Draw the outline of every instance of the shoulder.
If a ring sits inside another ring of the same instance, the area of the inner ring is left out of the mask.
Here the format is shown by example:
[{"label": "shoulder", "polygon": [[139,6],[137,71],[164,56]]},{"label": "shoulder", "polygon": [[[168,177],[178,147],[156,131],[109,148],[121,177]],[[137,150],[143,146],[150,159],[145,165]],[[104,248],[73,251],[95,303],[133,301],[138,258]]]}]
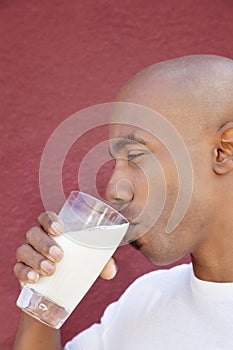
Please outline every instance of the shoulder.
[{"label": "shoulder", "polygon": [[120,299],[124,299],[130,296],[137,296],[137,294],[140,298],[146,298],[152,294],[153,296],[158,298],[167,294],[171,296],[172,293],[177,293],[180,289],[185,287],[189,281],[190,275],[192,269],[191,264],[182,264],[169,269],[164,269],[151,272],[144,275],[135,280],[127,289],[124,293]]},{"label": "shoulder", "polygon": [[189,285],[190,275],[192,268],[191,264],[184,264],[168,269],[158,270],[145,274],[134,281],[126,290],[119,299],[119,300],[109,305],[106,309],[103,317],[101,321],[103,325],[109,328],[109,324],[121,323],[121,322],[125,324],[126,321],[131,322],[132,315],[141,315],[140,317],[149,313],[153,313],[165,304],[168,305],[176,299],[182,297],[190,289],[186,287]]}]

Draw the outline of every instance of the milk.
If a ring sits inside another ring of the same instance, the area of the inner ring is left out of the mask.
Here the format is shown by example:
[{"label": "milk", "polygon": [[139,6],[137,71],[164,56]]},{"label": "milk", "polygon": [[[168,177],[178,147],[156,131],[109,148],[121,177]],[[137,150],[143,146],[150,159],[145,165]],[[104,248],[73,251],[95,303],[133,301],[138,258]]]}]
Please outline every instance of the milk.
[{"label": "milk", "polygon": [[56,270],[54,274],[48,277],[42,276],[38,282],[33,284],[27,283],[24,287],[24,294],[18,300],[18,305],[27,312],[32,313],[41,320],[51,324],[51,312],[53,317],[57,313],[62,312],[62,321],[60,320],[58,325],[54,320],[54,327],[57,328],[61,325],[85,295],[95,281],[123,238],[127,230],[129,223],[119,225],[92,227],[84,230],[72,232],[67,232],[53,239],[63,248],[64,255],[61,261],[56,264]]}]

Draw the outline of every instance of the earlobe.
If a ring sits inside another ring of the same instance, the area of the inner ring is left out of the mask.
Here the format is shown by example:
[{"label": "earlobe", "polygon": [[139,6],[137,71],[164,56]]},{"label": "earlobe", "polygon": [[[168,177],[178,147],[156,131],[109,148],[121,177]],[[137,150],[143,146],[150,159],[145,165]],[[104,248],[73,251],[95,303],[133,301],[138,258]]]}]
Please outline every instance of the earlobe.
[{"label": "earlobe", "polygon": [[218,130],[216,142],[216,147],[214,148],[213,155],[213,169],[216,174],[221,175],[228,173],[233,170],[233,122],[228,122],[230,123],[227,123]]}]

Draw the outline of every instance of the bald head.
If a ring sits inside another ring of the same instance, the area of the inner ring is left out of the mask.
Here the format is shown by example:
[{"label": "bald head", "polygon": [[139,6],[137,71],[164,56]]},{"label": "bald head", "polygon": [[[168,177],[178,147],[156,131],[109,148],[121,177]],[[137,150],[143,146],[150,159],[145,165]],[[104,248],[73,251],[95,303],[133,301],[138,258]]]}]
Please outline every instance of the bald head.
[{"label": "bald head", "polygon": [[175,124],[180,122],[195,126],[205,126],[212,125],[213,128],[218,128],[222,124],[228,121],[233,115],[233,60],[218,56],[208,55],[193,55],[170,60],[155,64],[144,69],[129,80],[122,88],[117,97],[117,101],[124,101],[137,103],[154,109],[171,120]]},{"label": "bald head", "polygon": [[[225,58],[207,55],[195,55],[172,60],[152,65],[131,78],[123,87],[117,97],[117,102],[131,102],[114,104],[111,115],[110,136],[110,148],[115,158],[115,167],[107,188],[108,198],[122,204],[127,204],[122,212],[130,218],[134,217],[136,225],[132,226],[131,237],[136,240],[141,251],[154,262],[174,261],[189,252],[192,256],[194,266],[207,266],[211,273],[203,276],[210,280],[232,281],[233,275],[230,269],[231,276],[224,274],[228,267],[232,265],[232,257],[233,241],[232,237],[233,221],[232,217],[233,167],[233,61]],[[213,265],[214,277],[211,275]],[[160,210],[164,203],[164,209]],[[226,263],[222,264],[223,258]]]},{"label": "bald head", "polygon": [[[192,160],[195,164],[195,175],[198,177],[200,173],[200,167],[205,163],[208,172],[206,176],[213,176],[213,169],[215,174],[230,174],[228,181],[224,180],[226,188],[232,187],[233,155],[233,60],[219,56],[209,55],[192,55],[157,63],[146,68],[131,78],[122,88],[117,97],[117,101],[130,102],[148,107],[160,114],[174,126],[182,137],[191,154]],[[146,115],[141,113],[140,118],[146,119]],[[148,127],[150,131],[151,122],[148,120]]]}]

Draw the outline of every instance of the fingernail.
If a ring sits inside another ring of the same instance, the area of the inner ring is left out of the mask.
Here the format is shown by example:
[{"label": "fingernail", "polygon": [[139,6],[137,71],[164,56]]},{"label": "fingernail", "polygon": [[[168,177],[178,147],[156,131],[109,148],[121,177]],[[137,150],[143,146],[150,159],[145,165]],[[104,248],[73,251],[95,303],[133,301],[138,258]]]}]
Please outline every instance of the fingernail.
[{"label": "fingernail", "polygon": [[31,282],[36,282],[39,278],[39,274],[37,272],[33,271],[29,271],[27,275],[28,281]]},{"label": "fingernail", "polygon": [[41,269],[46,273],[50,273],[54,271],[55,267],[53,264],[46,260],[43,260],[41,264]]},{"label": "fingernail", "polygon": [[52,221],[51,228],[55,234],[61,234],[63,231],[64,227],[63,223],[56,221],[54,221],[53,223]]},{"label": "fingernail", "polygon": [[63,251],[59,248],[56,246],[52,246],[49,251],[49,255],[54,259],[57,260],[61,258],[62,258],[63,254]]}]

